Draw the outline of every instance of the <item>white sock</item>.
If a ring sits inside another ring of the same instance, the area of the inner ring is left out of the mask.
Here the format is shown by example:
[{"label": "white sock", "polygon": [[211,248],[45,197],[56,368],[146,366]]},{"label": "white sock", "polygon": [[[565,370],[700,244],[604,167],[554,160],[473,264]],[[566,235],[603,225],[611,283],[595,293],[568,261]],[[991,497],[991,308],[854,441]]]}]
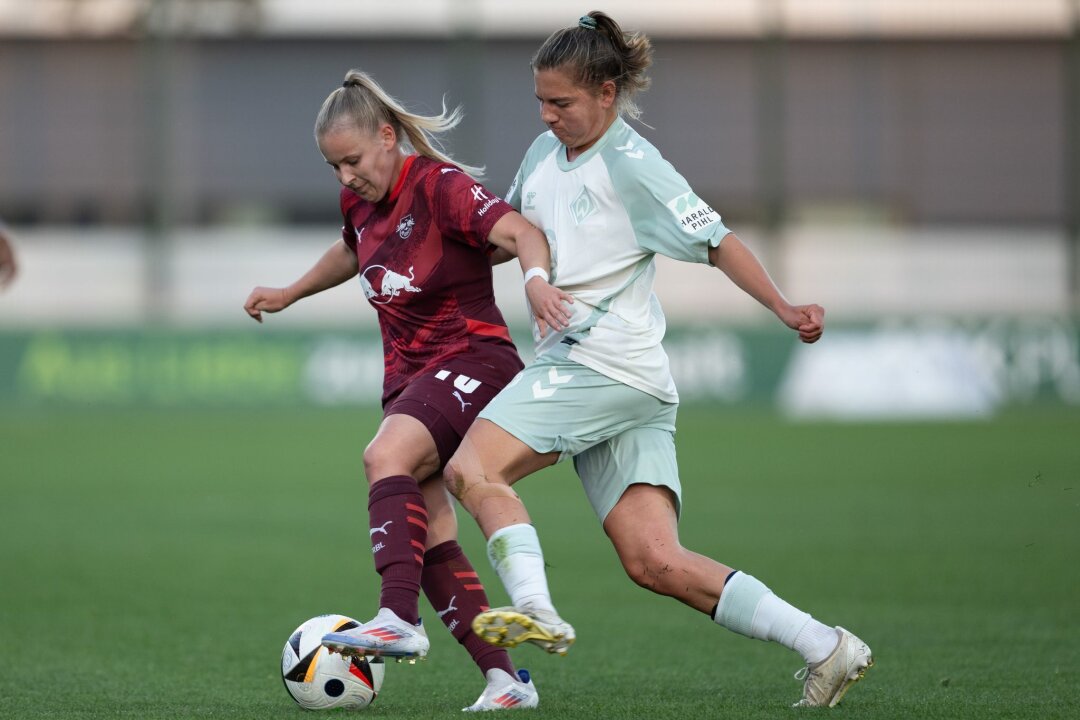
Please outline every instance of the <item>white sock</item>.
[{"label": "white sock", "polygon": [[516,524],[498,530],[489,538],[487,546],[488,558],[503,584],[514,607],[526,607],[555,612],[548,587],[543,556],[535,528],[528,524]]},{"label": "white sock", "polygon": [[777,596],[755,577],[737,571],[727,582],[723,590],[714,618],[715,622],[735,632],[764,641],[774,641],[800,653],[808,664],[816,663],[828,656],[836,646],[838,639],[836,631],[812,618],[809,614],[799,610]]},{"label": "white sock", "polygon": [[799,633],[795,640],[794,649],[802,655],[808,664],[818,663],[828,657],[834,650],[839,642],[839,635],[835,628],[826,625],[811,618]]}]

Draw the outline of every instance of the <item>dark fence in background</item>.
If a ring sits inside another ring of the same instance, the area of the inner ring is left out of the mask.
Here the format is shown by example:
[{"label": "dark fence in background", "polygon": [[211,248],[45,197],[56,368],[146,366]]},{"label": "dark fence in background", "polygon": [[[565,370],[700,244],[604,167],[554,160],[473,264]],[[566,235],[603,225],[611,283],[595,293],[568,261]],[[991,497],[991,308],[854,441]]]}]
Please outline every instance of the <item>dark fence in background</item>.
[{"label": "dark fence in background", "polygon": [[[15,223],[210,223],[235,221],[320,222],[336,213],[336,184],[315,148],[310,129],[318,106],[350,67],[363,67],[416,111],[436,112],[444,92],[451,104],[465,103],[467,118],[449,146],[463,161],[486,164],[491,188],[505,191],[527,144],[541,130],[528,62],[540,40],[173,39],[150,44],[133,40],[48,40],[4,38],[0,43],[0,214]],[[1066,224],[1068,40],[681,40],[657,39],[653,89],[641,98],[649,128],[641,128],[704,196],[729,217],[770,221],[770,215],[821,211],[914,223]]]}]

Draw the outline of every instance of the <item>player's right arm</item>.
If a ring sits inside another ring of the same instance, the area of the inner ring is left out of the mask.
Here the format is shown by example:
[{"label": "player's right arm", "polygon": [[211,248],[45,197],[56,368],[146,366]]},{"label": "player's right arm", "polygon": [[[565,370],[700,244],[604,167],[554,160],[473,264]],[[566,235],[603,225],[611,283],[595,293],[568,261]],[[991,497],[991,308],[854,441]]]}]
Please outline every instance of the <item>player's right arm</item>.
[{"label": "player's right arm", "polygon": [[17,273],[17,264],[14,251],[7,235],[5,226],[0,221],[0,290],[11,284]]},{"label": "player's right arm", "polygon": [[551,285],[548,281],[550,273],[550,247],[543,232],[516,211],[510,211],[501,217],[492,228],[488,240],[499,249],[517,255],[523,273],[530,275],[525,282],[525,291],[540,332],[540,337],[544,336],[548,327],[561,330],[568,326],[572,314],[567,305],[575,302],[571,295]]},{"label": "player's right arm", "polygon": [[341,284],[357,274],[358,270],[357,258],[351,249],[343,242],[337,242],[321,257],[319,261],[299,279],[286,287],[280,288],[256,287],[249,295],[244,305],[245,311],[258,322],[262,323],[262,312],[274,313],[282,310],[301,299]]}]

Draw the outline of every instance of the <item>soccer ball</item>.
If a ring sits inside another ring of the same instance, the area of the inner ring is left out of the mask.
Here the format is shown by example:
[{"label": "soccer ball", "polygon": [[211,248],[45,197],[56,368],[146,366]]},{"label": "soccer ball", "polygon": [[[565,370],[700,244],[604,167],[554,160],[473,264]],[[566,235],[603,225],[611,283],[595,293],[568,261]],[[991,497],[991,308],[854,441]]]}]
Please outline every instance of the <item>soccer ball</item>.
[{"label": "soccer ball", "polygon": [[337,708],[364,709],[373,702],[381,688],[386,666],[379,657],[369,661],[361,657],[346,658],[321,646],[321,639],[325,634],[358,627],[360,623],[346,616],[335,614],[327,614],[308,619],[293,632],[284,646],[281,663],[283,682],[290,696],[302,707],[311,710]]}]

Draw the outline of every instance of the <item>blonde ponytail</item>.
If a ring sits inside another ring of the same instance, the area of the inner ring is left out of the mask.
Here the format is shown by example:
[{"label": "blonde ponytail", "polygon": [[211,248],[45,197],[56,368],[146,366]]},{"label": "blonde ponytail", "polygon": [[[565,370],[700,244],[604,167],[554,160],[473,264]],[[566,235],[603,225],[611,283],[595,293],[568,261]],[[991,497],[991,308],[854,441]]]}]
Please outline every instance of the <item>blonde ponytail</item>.
[{"label": "blonde ponytail", "polygon": [[411,113],[396,99],[384,91],[370,75],[354,68],[347,73],[342,87],[335,90],[324,101],[316,119],[314,133],[317,140],[336,126],[347,125],[368,132],[375,132],[381,124],[387,123],[395,130],[399,142],[410,147],[419,154],[435,160],[454,164],[475,178],[480,178],[484,171],[483,167],[463,165],[444,152],[436,136],[455,128],[464,116],[460,105],[448,113],[444,100],[441,115],[425,116]]}]

